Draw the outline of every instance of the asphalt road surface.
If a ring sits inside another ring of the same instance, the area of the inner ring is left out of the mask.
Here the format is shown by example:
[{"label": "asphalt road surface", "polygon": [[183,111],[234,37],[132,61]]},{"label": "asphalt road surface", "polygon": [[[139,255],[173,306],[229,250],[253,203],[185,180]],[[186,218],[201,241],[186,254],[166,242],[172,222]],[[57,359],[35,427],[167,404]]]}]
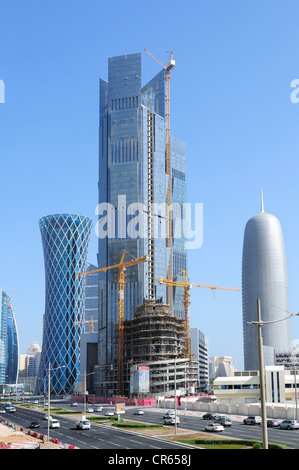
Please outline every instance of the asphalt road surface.
[{"label": "asphalt road surface", "polygon": [[[56,429],[50,429],[50,437],[57,439],[63,443],[75,446],[84,449],[147,449],[151,450],[166,449],[185,449],[184,445],[179,443],[173,443],[160,439],[144,436],[140,434],[103,426],[102,424],[96,424],[92,423],[90,430],[75,430],[75,421],[59,415],[60,428]],[[252,426],[243,424],[243,417],[232,417],[232,426],[227,428],[220,434],[226,437],[248,439],[252,440],[256,439],[262,441],[262,427],[259,425]],[[45,414],[44,412],[21,408],[17,407],[16,413],[7,413],[0,416],[7,420],[23,426],[28,427],[31,421],[38,420],[40,424],[38,432],[47,434],[47,421],[42,419]],[[282,430],[274,428],[267,428],[269,442],[278,443],[283,444],[294,449],[299,449],[299,431],[291,430]],[[127,407],[125,415],[127,419],[154,424],[159,424],[163,423],[163,419],[164,409],[149,407],[140,407],[144,410],[144,415],[134,415],[135,407]],[[204,431],[204,427],[209,421],[204,420],[196,413],[179,409],[177,413],[180,418],[180,423],[178,429],[186,429],[192,431]],[[61,401],[52,405],[67,407],[74,410],[69,401]],[[103,411],[97,414],[103,416],[107,409],[113,409],[112,405],[103,405]],[[75,410],[83,410],[83,405],[79,403]],[[0,404],[0,409],[4,407]],[[87,418],[90,413],[86,413]],[[213,436],[212,431],[209,435]]]},{"label": "asphalt road surface", "polygon": [[[75,427],[75,420],[61,416],[59,416],[60,428],[50,429],[49,432],[50,438],[57,439],[64,444],[72,445],[81,449],[112,449],[116,450],[129,449],[145,449],[150,450],[169,449],[178,450],[191,448],[179,443],[174,443],[160,439],[144,436],[140,434],[92,423],[90,430],[77,430]],[[48,429],[47,420],[43,419],[46,413],[39,411],[18,407],[16,407],[17,412],[1,414],[2,418],[26,428],[30,425],[31,421],[39,421],[40,427],[34,430],[42,434],[47,435]],[[3,410],[3,404],[0,406]]]}]

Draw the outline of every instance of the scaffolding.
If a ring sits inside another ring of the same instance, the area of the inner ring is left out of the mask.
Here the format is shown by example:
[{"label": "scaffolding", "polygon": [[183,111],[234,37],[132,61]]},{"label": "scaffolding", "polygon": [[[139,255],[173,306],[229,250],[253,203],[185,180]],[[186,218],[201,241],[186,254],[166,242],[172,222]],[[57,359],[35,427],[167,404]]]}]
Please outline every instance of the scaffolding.
[{"label": "scaffolding", "polygon": [[150,361],[167,360],[174,358],[184,357],[185,351],[185,347],[184,320],[173,316],[169,305],[146,303],[137,307],[136,312],[132,320],[128,320],[124,322],[124,362],[141,363]]}]

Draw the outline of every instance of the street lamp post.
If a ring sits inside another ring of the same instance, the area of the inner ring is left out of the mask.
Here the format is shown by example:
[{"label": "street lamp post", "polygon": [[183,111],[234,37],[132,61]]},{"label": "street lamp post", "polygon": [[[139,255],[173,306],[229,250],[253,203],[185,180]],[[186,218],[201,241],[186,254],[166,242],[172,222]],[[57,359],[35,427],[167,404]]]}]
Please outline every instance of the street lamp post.
[{"label": "street lamp post", "polygon": [[48,412],[47,435],[48,443],[50,439],[50,430],[49,432],[50,426],[50,372],[56,370],[61,369],[59,368],[63,368],[66,366],[60,366],[54,369],[51,369],[50,364],[49,362],[48,377]]},{"label": "street lamp post", "polygon": [[87,386],[86,377],[92,375],[96,373],[94,372],[92,372],[88,374],[87,375],[85,370],[84,375],[84,394],[83,409],[84,416],[86,413],[86,402],[87,390]]},{"label": "street lamp post", "polygon": [[176,357],[174,360],[174,379],[175,395],[175,434],[177,434],[177,398],[176,381]]},{"label": "street lamp post", "polygon": [[[297,369],[296,364],[297,358],[297,354],[296,357],[293,363],[294,367],[294,377],[295,395],[295,416],[296,422],[298,419],[298,408],[297,391],[297,377],[296,379]],[[297,352],[297,350],[293,344],[292,346]]]},{"label": "street lamp post", "polygon": [[260,383],[261,399],[261,410],[262,416],[263,438],[263,448],[268,450],[268,437],[267,428],[266,405],[265,386],[264,365],[263,344],[262,331],[261,316],[260,303],[260,299],[257,299],[257,315],[258,337],[258,344],[259,366]]}]

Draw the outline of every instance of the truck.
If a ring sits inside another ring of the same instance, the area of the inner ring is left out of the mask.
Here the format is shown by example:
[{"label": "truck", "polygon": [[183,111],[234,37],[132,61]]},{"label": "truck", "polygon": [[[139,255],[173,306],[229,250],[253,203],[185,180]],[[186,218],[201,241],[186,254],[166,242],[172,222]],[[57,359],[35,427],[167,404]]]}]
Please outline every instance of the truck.
[{"label": "truck", "polygon": [[82,416],[80,420],[76,422],[76,428],[81,430],[90,429],[91,425],[89,420],[87,420],[85,416]]}]

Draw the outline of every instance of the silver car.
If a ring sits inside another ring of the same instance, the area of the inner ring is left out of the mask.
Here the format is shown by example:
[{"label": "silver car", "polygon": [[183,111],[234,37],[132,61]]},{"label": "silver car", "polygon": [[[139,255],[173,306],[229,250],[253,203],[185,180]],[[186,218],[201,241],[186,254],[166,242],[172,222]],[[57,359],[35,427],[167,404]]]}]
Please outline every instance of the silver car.
[{"label": "silver car", "polygon": [[224,431],[224,426],[222,424],[215,422],[213,423],[209,423],[209,424],[205,426],[204,430],[209,431],[217,432],[221,432]]},{"label": "silver car", "polygon": [[278,425],[280,429],[286,429],[290,430],[293,429],[298,430],[299,428],[299,421],[293,420],[284,420]]},{"label": "silver car", "polygon": [[259,416],[249,416],[249,417],[243,420],[243,424],[247,424],[254,425],[256,424],[261,425],[262,421],[262,418]]}]

